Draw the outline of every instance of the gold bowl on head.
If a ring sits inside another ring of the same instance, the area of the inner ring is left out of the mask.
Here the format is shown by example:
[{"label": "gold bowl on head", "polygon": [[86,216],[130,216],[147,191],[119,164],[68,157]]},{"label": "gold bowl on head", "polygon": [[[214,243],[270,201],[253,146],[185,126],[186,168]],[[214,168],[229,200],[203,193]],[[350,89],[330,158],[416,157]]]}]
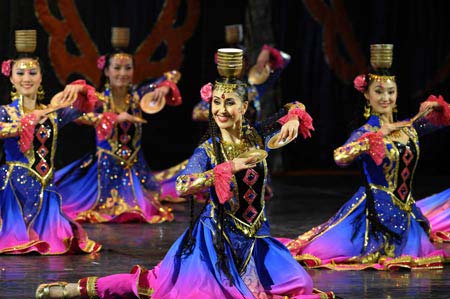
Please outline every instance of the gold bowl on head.
[{"label": "gold bowl on head", "polygon": [[243,57],[243,51],[242,49],[234,48],[221,48],[217,50],[219,58],[220,57]]},{"label": "gold bowl on head", "polygon": [[112,27],[111,30],[111,43],[114,48],[124,48],[128,47],[130,38],[130,29],[127,27]]},{"label": "gold bowl on head", "polygon": [[243,39],[243,31],[242,24],[232,24],[234,25],[229,25],[225,26],[225,39],[226,43],[231,45],[240,43]]},{"label": "gold bowl on head", "polygon": [[241,62],[243,61],[243,57],[219,57],[218,55],[217,60],[217,61],[226,62],[232,61]]},{"label": "gold bowl on head", "polygon": [[17,51],[18,52],[27,53],[31,53],[35,51],[36,47],[36,30],[16,30],[15,33],[15,47]]},{"label": "gold bowl on head", "polygon": [[218,74],[224,77],[237,77],[241,74],[242,70],[242,66],[240,67],[225,67],[217,66]]},{"label": "gold bowl on head", "polygon": [[217,60],[217,69],[219,74],[224,77],[236,77],[240,75],[242,71],[243,67],[243,50],[236,48],[220,48],[217,52],[218,55]]},{"label": "gold bowl on head", "polygon": [[371,44],[370,47],[371,58],[370,59],[371,65],[374,69],[383,68],[390,68],[392,64],[393,58],[393,44]]}]

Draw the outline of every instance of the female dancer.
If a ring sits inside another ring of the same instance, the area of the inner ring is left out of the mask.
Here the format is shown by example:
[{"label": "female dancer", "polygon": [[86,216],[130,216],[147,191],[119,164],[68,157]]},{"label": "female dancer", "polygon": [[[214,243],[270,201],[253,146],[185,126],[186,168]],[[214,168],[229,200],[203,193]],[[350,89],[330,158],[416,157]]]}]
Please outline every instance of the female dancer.
[{"label": "female dancer", "polygon": [[73,252],[82,252],[87,253],[100,251],[101,246],[88,238],[85,232],[80,225],[70,220],[61,210],[61,198],[53,183],[53,162],[57,142],[58,130],[64,125],[80,116],[84,112],[93,111],[96,100],[93,88],[79,81],[66,87],[64,91],[55,98],[57,105],[47,107],[41,103],[44,97],[41,66],[38,58],[32,56],[36,43],[36,30],[16,30],[16,45],[18,57],[2,62],[2,73],[9,78],[12,84],[11,103],[0,107],[0,137],[4,142],[6,164],[0,167],[1,176],[0,203],[0,254],[22,254],[32,252],[43,254],[63,254]]},{"label": "female dancer", "polygon": [[420,107],[419,117],[406,121],[396,122],[394,116],[397,98],[397,86],[394,77],[388,72],[392,59],[392,45],[372,45],[371,50],[372,54],[371,61],[374,70],[368,74],[358,76],[355,80],[355,87],[364,94],[366,101],[366,113],[367,123],[353,132],[348,141],[334,152],[335,162],[342,167],[354,162],[360,163],[366,183],[331,219],[286,244],[296,259],[310,267],[321,267],[342,270],[359,270],[367,268],[382,270],[396,269],[400,267],[433,269],[442,268],[444,253],[433,246],[429,239],[429,225],[427,220],[416,206],[411,193],[413,175],[418,161],[419,149],[418,137],[440,126],[449,124],[450,116],[448,104],[440,97],[430,96]]},{"label": "female dancer", "polygon": [[[94,126],[96,130],[96,139],[97,151],[95,159],[90,155],[70,164],[56,173],[56,184],[63,197],[63,210],[73,219],[80,222],[89,222],[96,223],[111,222],[120,223],[137,221],[141,222],[156,223],[173,220],[171,209],[160,204],[161,187],[148,166],[141,148],[142,124],[140,99],[144,92],[133,89],[132,82],[134,65],[133,56],[120,49],[112,53],[100,58],[98,66],[102,71],[102,95],[103,107],[94,113],[90,113],[80,118],[78,122]],[[153,91],[155,105],[165,97],[168,105],[181,105],[181,97],[176,84],[178,77],[176,72],[168,72],[151,85],[145,87],[145,92]],[[118,46],[116,41],[117,37],[114,33],[123,32],[113,28],[112,46]],[[129,43],[118,44],[123,47]]]},{"label": "female dancer", "polygon": [[292,257],[283,245],[270,236],[269,225],[265,212],[264,188],[266,175],[266,163],[263,157],[257,160],[252,156],[245,158],[238,156],[250,150],[264,148],[263,138],[280,126],[276,121],[282,122],[281,137],[293,138],[297,133],[299,124],[305,134],[309,134],[311,119],[299,102],[288,105],[269,120],[252,127],[247,124],[243,117],[248,105],[246,84],[237,79],[223,78],[214,84],[212,90],[202,92],[211,103],[210,114],[210,138],[199,146],[195,151],[182,175],[177,178],[177,190],[182,195],[192,194],[207,188],[211,195],[199,217],[191,223],[190,227],[173,245],[163,260],[153,269],[149,271],[139,266],[135,267],[130,274],[119,274],[101,278],[91,277],[82,279],[76,284],[57,283],[40,285],[37,290],[37,298],[61,298],[65,292],[67,298],[198,298],[212,299],[217,298],[333,298],[333,293],[319,293],[313,289],[311,278]]}]

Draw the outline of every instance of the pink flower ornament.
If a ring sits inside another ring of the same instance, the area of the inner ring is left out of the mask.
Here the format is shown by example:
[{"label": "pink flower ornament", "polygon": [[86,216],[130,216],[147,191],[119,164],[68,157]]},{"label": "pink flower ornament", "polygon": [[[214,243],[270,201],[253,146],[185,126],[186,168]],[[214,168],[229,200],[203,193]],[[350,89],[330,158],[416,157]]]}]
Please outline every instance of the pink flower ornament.
[{"label": "pink flower ornament", "polygon": [[100,56],[97,60],[97,67],[99,70],[103,70],[104,67],[106,62],[106,58],[105,55]]},{"label": "pink flower ornament", "polygon": [[212,99],[212,93],[213,95],[212,88],[213,87],[212,83],[207,83],[201,88],[200,93],[202,100],[208,103],[210,103]]},{"label": "pink flower ornament", "polygon": [[353,82],[354,84],[355,89],[362,93],[364,93],[365,92],[367,87],[367,83],[365,79],[365,74],[364,76],[363,74],[356,77]]},{"label": "pink flower ornament", "polygon": [[10,59],[8,60],[6,60],[2,62],[2,74],[7,77],[9,77],[11,73],[11,68],[12,60]]}]

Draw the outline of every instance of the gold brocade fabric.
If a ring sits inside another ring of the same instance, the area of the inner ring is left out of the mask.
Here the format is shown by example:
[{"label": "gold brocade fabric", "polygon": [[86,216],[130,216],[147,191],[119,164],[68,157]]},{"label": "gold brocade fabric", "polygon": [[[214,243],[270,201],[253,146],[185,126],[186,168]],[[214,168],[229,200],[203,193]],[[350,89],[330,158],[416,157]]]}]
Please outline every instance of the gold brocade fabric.
[{"label": "gold brocade fabric", "polygon": [[195,194],[204,190],[210,187],[214,184],[214,170],[212,169],[202,173],[193,174],[187,175],[182,175],[177,178],[176,185],[176,189],[179,194],[183,196],[184,195]]},{"label": "gold brocade fabric", "polygon": [[347,165],[354,161],[356,158],[366,151],[369,150],[369,141],[367,138],[363,140],[351,142],[345,145],[334,150],[334,158],[337,164],[340,165]]},{"label": "gold brocade fabric", "polygon": [[245,141],[241,143],[238,144],[229,142],[221,141],[221,146],[224,153],[227,161],[233,160],[233,159],[237,157],[241,154],[249,150],[249,146],[248,145]]}]

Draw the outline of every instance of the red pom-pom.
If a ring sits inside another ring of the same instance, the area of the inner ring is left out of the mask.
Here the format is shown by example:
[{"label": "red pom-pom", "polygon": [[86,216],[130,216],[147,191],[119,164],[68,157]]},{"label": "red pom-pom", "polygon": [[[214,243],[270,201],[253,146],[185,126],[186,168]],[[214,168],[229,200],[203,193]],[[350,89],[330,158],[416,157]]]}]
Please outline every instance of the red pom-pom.
[{"label": "red pom-pom", "polygon": [[34,138],[34,134],[36,123],[36,115],[31,113],[25,116],[20,120],[21,124],[21,128],[19,136],[20,136],[19,140],[19,144],[21,152],[24,153],[28,151],[31,147]]},{"label": "red pom-pom", "polygon": [[369,143],[369,148],[368,153],[372,158],[377,166],[381,165],[382,162],[385,156],[385,148],[383,140],[383,136],[382,133],[378,132],[367,132],[362,135],[358,140],[361,141],[365,141],[363,140],[368,139]]},{"label": "red pom-pom", "polygon": [[298,119],[299,121],[299,131],[303,137],[305,139],[309,137],[311,137],[311,131],[314,131],[313,122],[313,120],[311,116],[304,110],[300,108],[296,108],[289,111],[288,114],[278,120],[279,123],[283,125],[289,121],[290,120],[294,119]]},{"label": "red pom-pom", "polygon": [[232,171],[233,163],[232,161],[228,161],[217,165],[214,169],[214,184],[217,195],[220,203],[223,204],[232,198],[233,194],[230,188],[230,184],[232,176]]},{"label": "red pom-pom", "polygon": [[436,102],[439,104],[439,108],[434,110],[428,114],[425,118],[431,123],[434,125],[439,126],[449,126],[450,124],[450,110],[449,103],[446,102],[441,95],[437,97],[433,95],[430,95],[426,101],[432,102]]}]

